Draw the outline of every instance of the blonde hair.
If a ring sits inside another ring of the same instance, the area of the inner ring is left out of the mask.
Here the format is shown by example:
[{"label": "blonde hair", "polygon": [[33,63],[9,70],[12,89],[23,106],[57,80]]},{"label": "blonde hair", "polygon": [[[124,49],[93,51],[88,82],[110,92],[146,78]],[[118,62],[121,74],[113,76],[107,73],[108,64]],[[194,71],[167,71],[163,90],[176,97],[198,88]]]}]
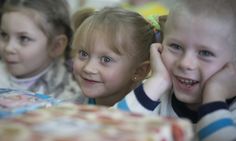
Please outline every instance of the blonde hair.
[{"label": "blonde hair", "polygon": [[71,39],[72,39],[72,30],[70,26],[70,19],[69,6],[66,0],[14,0],[6,0],[2,10],[3,14],[6,12],[17,11],[23,12],[31,16],[38,26],[44,33],[48,38],[50,43],[50,41],[52,41],[55,36],[61,34],[65,34],[70,42],[66,48],[65,53],[66,60],[69,56]]},{"label": "blonde hair", "polygon": [[[149,55],[150,45],[155,42],[155,33],[152,26],[138,13],[127,10],[121,8],[113,7],[106,7],[99,11],[95,11],[89,8],[78,11],[73,17],[74,21],[73,20],[74,25],[75,33],[73,41],[73,49],[72,56],[76,55],[78,48],[91,47],[93,46],[95,38],[102,38],[111,49],[118,54],[128,53],[129,55],[134,57],[138,60],[143,61],[149,59]],[[79,42],[80,46],[75,43]]]}]

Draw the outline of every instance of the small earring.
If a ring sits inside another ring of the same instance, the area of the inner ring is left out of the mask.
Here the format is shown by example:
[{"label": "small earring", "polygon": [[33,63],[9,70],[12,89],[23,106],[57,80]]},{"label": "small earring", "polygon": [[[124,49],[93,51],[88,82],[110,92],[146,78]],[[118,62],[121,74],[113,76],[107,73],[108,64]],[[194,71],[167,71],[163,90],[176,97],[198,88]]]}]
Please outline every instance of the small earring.
[{"label": "small earring", "polygon": [[136,81],[138,79],[135,77],[133,77],[133,81]]}]

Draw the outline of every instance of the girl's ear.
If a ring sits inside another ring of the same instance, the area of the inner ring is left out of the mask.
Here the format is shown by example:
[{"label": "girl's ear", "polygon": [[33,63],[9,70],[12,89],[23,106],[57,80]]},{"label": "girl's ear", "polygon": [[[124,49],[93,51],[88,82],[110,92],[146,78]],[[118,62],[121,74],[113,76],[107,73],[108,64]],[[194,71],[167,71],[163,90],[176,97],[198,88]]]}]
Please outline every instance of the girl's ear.
[{"label": "girl's ear", "polygon": [[68,39],[66,35],[62,34],[57,36],[56,36],[53,41],[51,45],[51,47],[49,53],[52,58],[56,58],[64,54],[64,51],[66,47],[68,44]]},{"label": "girl's ear", "polygon": [[150,61],[146,61],[142,63],[136,68],[134,75],[132,79],[134,81],[139,82],[143,80],[147,77],[149,73],[151,68],[150,67]]}]

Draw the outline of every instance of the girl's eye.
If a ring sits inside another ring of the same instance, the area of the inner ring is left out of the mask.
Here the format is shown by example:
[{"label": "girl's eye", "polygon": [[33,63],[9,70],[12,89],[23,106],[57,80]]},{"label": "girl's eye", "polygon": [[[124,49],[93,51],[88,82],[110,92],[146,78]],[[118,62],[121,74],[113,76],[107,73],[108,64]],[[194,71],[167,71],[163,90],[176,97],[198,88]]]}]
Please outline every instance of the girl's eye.
[{"label": "girl's eye", "polygon": [[79,58],[82,60],[86,59],[88,57],[88,53],[83,50],[79,50]]},{"label": "girl's eye", "polygon": [[0,31],[0,40],[7,40],[8,37],[6,33],[2,31]]},{"label": "girl's eye", "polygon": [[210,57],[215,55],[211,52],[206,50],[201,50],[199,53],[199,55],[205,57]]},{"label": "girl's eye", "polygon": [[32,40],[32,39],[26,36],[20,36],[19,38],[20,42],[24,44],[27,43]]},{"label": "girl's eye", "polygon": [[110,57],[104,56],[101,58],[101,62],[104,63],[108,63],[112,61],[113,59]]}]

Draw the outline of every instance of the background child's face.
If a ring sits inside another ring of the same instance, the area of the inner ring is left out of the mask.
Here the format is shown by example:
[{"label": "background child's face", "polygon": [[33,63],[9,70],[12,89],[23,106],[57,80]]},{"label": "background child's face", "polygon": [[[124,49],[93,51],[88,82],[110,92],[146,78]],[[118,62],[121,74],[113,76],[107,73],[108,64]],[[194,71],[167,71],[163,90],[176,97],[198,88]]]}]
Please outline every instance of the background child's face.
[{"label": "background child's face", "polygon": [[197,16],[194,17],[188,14],[184,14],[186,15],[174,17],[169,17],[164,35],[163,45],[164,49],[162,53],[162,58],[169,72],[172,79],[173,87],[175,93],[177,98],[183,102],[190,104],[201,104],[202,91],[208,79],[214,74],[218,71],[228,62],[232,60],[233,56],[233,51],[231,46],[227,41],[227,37],[229,37],[230,30],[230,26],[227,22],[218,20],[210,17],[206,18]]},{"label": "background child's face", "polygon": [[125,94],[132,88],[132,79],[135,68],[134,64],[134,59],[127,55],[120,55],[116,54],[113,50],[106,45],[100,37],[94,42],[94,46],[90,48],[86,47],[82,49],[78,41],[75,46],[78,47],[77,54],[74,59],[73,73],[84,94],[89,97],[96,98],[106,97],[108,98],[110,97],[119,98]]},{"label": "background child's face", "polygon": [[1,39],[3,43],[3,58],[5,61],[9,72],[13,75],[17,77],[30,77],[37,74],[46,68],[51,61],[48,52],[48,40],[44,33],[41,31],[33,21],[31,17],[25,15],[25,14],[18,12],[10,12],[4,14],[2,18],[1,31]]},{"label": "background child's face", "polygon": [[[1,38],[1,34],[0,37],[0,58],[2,55],[4,44],[4,43]],[[1,31],[0,30],[0,32],[1,32]]]}]

